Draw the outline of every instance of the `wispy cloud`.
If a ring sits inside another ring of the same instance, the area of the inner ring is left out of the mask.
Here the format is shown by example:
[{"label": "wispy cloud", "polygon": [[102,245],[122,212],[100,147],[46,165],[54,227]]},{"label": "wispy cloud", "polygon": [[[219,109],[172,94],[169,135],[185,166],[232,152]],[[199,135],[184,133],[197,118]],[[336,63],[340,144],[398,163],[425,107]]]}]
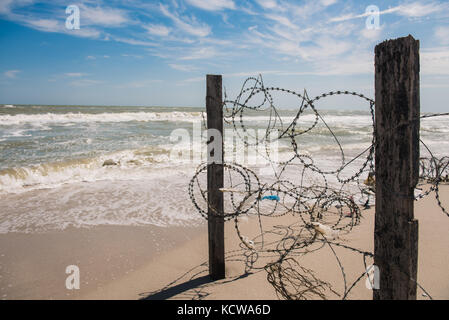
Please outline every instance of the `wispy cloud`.
[{"label": "wispy cloud", "polygon": [[171,19],[178,28],[185,33],[190,34],[194,36],[200,37],[204,37],[208,36],[211,32],[211,27],[204,23],[198,23],[195,19],[184,17],[179,16],[176,12],[172,13],[169,11],[167,7],[160,3],[160,9],[163,14],[167,17]]},{"label": "wispy cloud", "polygon": [[79,79],[81,80],[77,80],[70,82],[70,85],[80,87],[96,85],[104,83],[102,81],[89,79]]},{"label": "wispy cloud", "polygon": [[33,0],[1,0],[0,3],[0,14],[10,15],[11,14],[14,7],[21,7],[29,5],[33,3],[35,1]]},{"label": "wispy cloud", "polygon": [[5,77],[10,78],[8,79],[13,79],[17,77],[17,74],[21,72],[21,70],[8,70],[3,73]]},{"label": "wispy cloud", "polygon": [[50,19],[33,19],[25,19],[23,23],[27,26],[40,31],[46,32],[59,33],[63,33],[79,37],[96,39],[101,36],[101,32],[95,29],[85,27],[85,28],[70,30],[66,28],[64,22],[60,20]]},{"label": "wispy cloud", "polygon": [[113,40],[131,45],[140,46],[157,46],[157,44],[153,42],[149,41],[136,39],[132,38],[116,37],[114,35]]},{"label": "wispy cloud", "polygon": [[83,77],[87,75],[86,73],[75,72],[73,73],[65,73],[64,75],[68,77]]},{"label": "wispy cloud", "polygon": [[200,48],[196,48],[187,54],[181,57],[180,60],[189,60],[208,59],[214,57],[218,55],[218,51],[213,47],[202,47]]},{"label": "wispy cloud", "polygon": [[126,57],[140,59],[144,58],[143,57],[142,55],[130,54],[123,54],[120,56]]},{"label": "wispy cloud", "polygon": [[206,10],[211,11],[220,11],[226,9],[235,9],[236,7],[234,1],[230,0],[206,0],[208,1],[200,0],[187,0],[187,2],[193,6]]},{"label": "wispy cloud", "polygon": [[422,49],[420,53],[420,58],[421,70],[422,74],[427,75],[449,75],[449,47],[436,47],[432,48]]},{"label": "wispy cloud", "polygon": [[299,27],[290,21],[288,17],[275,14],[266,14],[265,16],[269,19],[273,20],[279,23],[284,26],[288,27],[289,28],[296,29]]},{"label": "wispy cloud", "polygon": [[180,85],[192,83],[203,81],[205,81],[205,77],[204,76],[202,77],[194,77],[185,79],[179,82],[178,85]]},{"label": "wispy cloud", "polygon": [[337,3],[339,1],[337,0],[320,0],[321,4],[325,6],[329,6]]},{"label": "wispy cloud", "polygon": [[150,24],[143,27],[152,35],[161,36],[167,36],[170,34],[171,30],[172,29],[164,25],[163,25]]},{"label": "wispy cloud", "polygon": [[37,20],[31,20],[27,21],[27,24],[32,27],[41,31],[50,32],[60,32],[63,27],[60,21],[51,19],[39,19]]},{"label": "wispy cloud", "polygon": [[189,65],[177,64],[169,64],[169,66],[173,69],[180,71],[187,72],[191,72],[197,70],[197,68],[193,66]]},{"label": "wispy cloud", "polygon": [[[449,10],[449,5],[446,3],[433,2],[427,3],[422,3],[418,1],[410,3],[403,4],[383,10],[378,11],[380,15],[391,14],[395,14],[411,18],[423,17],[435,13],[440,12],[443,10]],[[370,13],[354,14],[350,14],[340,15],[329,20],[332,22],[338,22],[367,17],[372,14]]]},{"label": "wispy cloud", "polygon": [[276,0],[256,0],[256,1],[259,5],[265,9],[273,9],[278,7],[278,4]]},{"label": "wispy cloud", "polygon": [[401,5],[392,9],[398,11],[391,11],[396,12],[400,15],[408,17],[421,17],[444,10],[449,8],[448,3],[441,3],[437,2],[423,3],[417,1],[412,3]]},{"label": "wispy cloud", "polygon": [[[92,5],[89,0],[83,3],[78,3],[81,18],[80,29],[69,30],[65,26],[65,20],[66,16],[62,15],[63,11],[60,6],[52,7],[46,10],[34,11],[21,10],[24,8],[33,4],[35,0],[20,0],[16,1],[6,0],[0,0],[0,13],[4,18],[43,32],[62,33],[77,37],[96,39],[102,38],[105,33],[101,28],[114,28],[123,27],[135,22],[131,18],[126,10],[110,7],[103,4]],[[15,9],[22,9],[18,11]]]},{"label": "wispy cloud", "polygon": [[125,25],[131,22],[130,18],[125,10],[115,8],[103,7],[98,6],[94,7],[88,6],[84,4],[80,4],[80,11],[82,14],[82,25],[92,25],[108,27],[120,27]]},{"label": "wispy cloud", "polygon": [[163,82],[163,80],[157,79],[151,79],[149,80],[144,80],[128,82],[116,86],[114,87],[122,89],[125,88],[145,88],[153,86],[154,84]]},{"label": "wispy cloud", "polygon": [[449,26],[441,26],[436,28],[434,34],[438,42],[442,45],[449,45]]}]

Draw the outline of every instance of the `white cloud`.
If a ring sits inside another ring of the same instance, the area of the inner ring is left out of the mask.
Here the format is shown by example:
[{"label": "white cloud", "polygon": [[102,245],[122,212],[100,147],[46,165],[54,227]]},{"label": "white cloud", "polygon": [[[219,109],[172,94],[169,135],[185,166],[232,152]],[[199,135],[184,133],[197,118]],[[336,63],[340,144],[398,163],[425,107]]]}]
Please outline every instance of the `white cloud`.
[{"label": "white cloud", "polygon": [[125,57],[129,57],[139,59],[143,58],[143,57],[142,55],[130,54],[122,54],[121,56]]},{"label": "white cloud", "polygon": [[442,27],[437,27],[435,30],[435,35],[436,39],[440,42],[441,45],[449,45],[449,26],[440,26]]},{"label": "white cloud", "polygon": [[444,7],[447,7],[447,4],[442,4],[435,2],[424,4],[417,1],[415,2],[403,5],[398,5],[397,10],[398,14],[401,15],[409,17],[422,17],[439,11],[444,9]]},{"label": "white cloud", "polygon": [[[449,9],[449,5],[435,2],[424,4],[417,1],[412,3],[404,4],[389,8],[389,9],[379,11],[379,15],[390,14],[395,14],[411,18],[417,18],[422,17]],[[330,19],[331,22],[339,22],[354,19],[368,17],[372,13],[365,13],[361,14],[347,14]]]},{"label": "white cloud", "polygon": [[322,0],[320,1],[322,5],[327,6],[333,5],[334,4],[338,2],[338,0]]},{"label": "white cloud", "polygon": [[[124,10],[112,8],[91,7],[79,3],[81,23],[80,29],[72,30],[68,30],[65,26],[65,18],[64,11],[57,10],[53,8],[45,11],[30,11],[23,13],[23,7],[30,5],[35,1],[31,0],[19,0],[15,1],[5,0],[0,0],[0,14],[4,14],[7,19],[43,32],[52,32],[63,33],[78,37],[91,38],[95,39],[100,37],[102,32],[92,28],[88,25],[95,25],[107,27],[116,27],[124,25],[131,21]],[[56,16],[62,16],[59,18],[53,18]]]},{"label": "white cloud", "polygon": [[420,53],[420,57],[421,73],[425,75],[449,75],[449,47],[438,47],[436,48],[422,49]]},{"label": "white cloud", "polygon": [[158,36],[168,36],[172,30],[164,25],[149,24],[151,25],[144,26],[144,27],[150,34]]},{"label": "white cloud", "polygon": [[[329,6],[334,3],[331,1],[324,1],[309,0],[305,1],[301,1],[300,5],[288,3],[284,5],[286,9],[285,11],[290,13],[294,17],[297,19],[299,18],[302,20],[310,20],[316,22],[322,19],[323,15],[322,14],[327,8]],[[321,15],[321,17],[316,17],[317,13]]]},{"label": "white cloud", "polygon": [[64,75],[68,77],[82,77],[88,74],[82,73],[65,73]]},{"label": "white cloud", "polygon": [[173,64],[169,64],[169,66],[173,69],[180,71],[187,72],[191,72],[197,70],[197,68],[193,66],[187,65]]},{"label": "white cloud", "polygon": [[151,86],[155,84],[155,83],[159,83],[163,82],[163,80],[153,79],[149,79],[151,80],[134,81],[121,84],[116,86],[118,88],[122,88],[120,89],[127,88],[146,88]]},{"label": "white cloud", "polygon": [[78,80],[70,82],[70,85],[75,86],[88,86],[95,85],[103,83],[102,81],[87,79],[82,79]]},{"label": "white cloud", "polygon": [[274,14],[266,14],[265,16],[270,19],[275,21],[283,25],[292,29],[297,29],[298,27],[294,24],[285,16],[278,15]]},{"label": "white cloud", "polygon": [[13,8],[14,7],[19,7],[28,5],[34,2],[34,0],[0,0],[0,14],[3,14],[10,15]]},{"label": "white cloud", "polygon": [[64,27],[61,21],[50,19],[39,19],[35,20],[29,19],[31,20],[26,20],[26,23],[30,26],[41,31],[50,32],[60,32],[64,30]]},{"label": "white cloud", "polygon": [[10,10],[10,6],[12,2],[12,0],[0,0],[0,13],[2,13],[4,14],[9,12]]},{"label": "white cloud", "polygon": [[95,29],[87,28],[80,28],[82,29],[74,30],[70,30],[64,29],[64,33],[79,37],[88,38],[97,39],[101,36],[101,32]]},{"label": "white cloud", "polygon": [[218,53],[214,47],[200,47],[202,48],[197,48],[193,49],[190,53],[180,58],[180,60],[189,60],[206,59],[211,58],[217,55]]},{"label": "white cloud", "polygon": [[254,45],[270,49],[278,54],[291,57],[300,58],[304,60],[311,61],[337,56],[345,53],[355,45],[351,42],[343,39],[334,34],[334,30],[331,28],[302,29],[289,31],[284,28],[278,28],[276,26],[268,29],[274,32],[274,35],[267,33],[262,33],[254,29],[251,31],[251,35],[247,40]]},{"label": "white cloud", "polygon": [[278,7],[277,1],[275,0],[256,0],[256,1],[259,5],[265,9],[273,9],[277,7]]},{"label": "white cloud", "polygon": [[80,7],[81,29],[85,25],[95,25],[109,27],[118,27],[126,24],[130,22],[130,19],[125,11],[120,9],[113,8],[91,7],[82,4]]},{"label": "white cloud", "polygon": [[155,46],[156,44],[152,42],[139,40],[130,38],[116,37],[112,37],[115,41],[124,43],[132,45],[143,46]]},{"label": "white cloud", "polygon": [[14,15],[14,20],[27,26],[34,29],[44,32],[63,33],[79,37],[87,38],[91,38],[95,39],[100,37],[101,33],[100,31],[90,28],[86,27],[78,29],[70,30],[65,27],[65,20],[47,19],[33,18],[25,16]]},{"label": "white cloud", "polygon": [[360,34],[364,39],[368,39],[372,41],[379,40],[381,37],[383,32],[384,26],[383,26],[376,29],[361,28]]},{"label": "white cloud", "polygon": [[367,52],[352,52],[342,57],[325,59],[315,64],[316,75],[332,75],[341,76],[346,75],[369,74],[374,74],[374,54]]},{"label": "white cloud", "polygon": [[101,55],[103,56],[99,55],[97,56],[91,55],[85,57],[87,58],[85,59],[90,60],[96,60],[98,58],[102,58],[107,59],[111,57],[108,55]]},{"label": "white cloud", "polygon": [[5,77],[12,79],[16,78],[17,74],[21,72],[20,70],[7,70],[9,71],[5,71],[4,74]]},{"label": "white cloud", "polygon": [[182,80],[180,84],[187,83],[191,83],[205,81],[205,77],[192,77],[194,78],[190,78]]},{"label": "white cloud", "polygon": [[162,13],[173,21],[179,29],[186,33],[199,37],[203,37],[207,36],[211,33],[211,29],[208,25],[203,23],[201,24],[195,21],[189,21],[189,19],[185,18],[186,22],[175,13],[174,14],[169,11],[166,6],[160,4],[160,9]]},{"label": "white cloud", "polygon": [[235,3],[231,0],[187,0],[188,3],[199,8],[210,11],[220,11],[226,9],[235,9]]}]

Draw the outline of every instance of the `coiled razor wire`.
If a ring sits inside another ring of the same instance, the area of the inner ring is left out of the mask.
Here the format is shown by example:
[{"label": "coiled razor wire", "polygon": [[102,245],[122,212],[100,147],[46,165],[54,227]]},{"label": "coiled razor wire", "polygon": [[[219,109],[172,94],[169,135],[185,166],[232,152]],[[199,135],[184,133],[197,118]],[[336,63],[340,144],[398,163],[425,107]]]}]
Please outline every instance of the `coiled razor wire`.
[{"label": "coiled razor wire", "polygon": [[[367,259],[373,259],[373,253],[348,246],[338,241],[338,235],[349,232],[360,223],[362,209],[368,209],[370,201],[375,195],[375,171],[374,167],[375,133],[374,101],[359,93],[348,91],[331,91],[309,100],[306,90],[301,94],[294,91],[276,87],[265,87],[261,76],[247,78],[235,100],[224,100],[225,122],[232,127],[246,148],[256,148],[262,144],[264,152],[256,151],[275,169],[272,176],[264,182],[253,170],[238,163],[224,163],[225,181],[224,195],[226,207],[222,213],[209,206],[206,183],[207,163],[200,165],[189,184],[188,192],[194,206],[205,219],[210,215],[222,216],[226,221],[233,220],[236,232],[241,242],[241,248],[244,252],[246,272],[266,271],[268,281],[274,288],[279,298],[288,299],[326,299],[331,293],[345,300],[358,282],[369,276]],[[348,95],[357,97],[368,103],[372,124],[372,134],[370,146],[351,159],[347,157],[337,136],[314,105],[318,101],[334,95]],[[309,154],[301,153],[297,138],[317,128],[319,123],[324,126],[336,144],[342,161],[336,170],[323,170]],[[418,200],[434,192],[438,205],[445,214],[449,216],[448,210],[442,204],[439,193],[440,184],[449,182],[449,157],[435,158],[426,144],[420,141],[431,156],[420,159],[420,182],[416,188],[422,192],[414,198]],[[313,271],[302,266],[297,259],[328,246],[335,257],[343,278],[344,292],[340,294],[332,289],[330,284],[317,278]],[[365,269],[356,280],[350,283],[335,249],[336,247],[360,254]],[[291,95],[299,100],[298,111],[291,122],[285,124],[274,103],[273,92]],[[244,139],[252,134],[245,124],[245,114],[258,111],[268,113],[269,117],[262,137],[253,137],[251,142]],[[273,159],[268,145],[276,140],[289,141],[292,157],[284,161]],[[249,240],[240,230],[240,221],[251,215],[258,217],[260,234]],[[284,226],[277,225],[268,231],[263,228],[262,219],[293,215],[298,221],[292,225]],[[282,177],[287,169],[296,171],[302,179],[298,184]],[[306,128],[299,128],[306,110],[314,116],[314,121]],[[348,178],[342,172],[357,161],[362,162]],[[305,175],[315,175],[315,182],[306,182]],[[449,115],[445,113],[420,116],[424,118]],[[333,177],[339,185],[329,184],[329,177]],[[252,104],[252,100],[261,95],[261,102]],[[356,192],[345,191],[350,184]],[[273,130],[280,133],[276,138],[272,137]],[[430,186],[427,191],[421,191],[423,185]],[[430,299],[431,297],[421,286],[417,284]],[[360,177],[365,174],[369,177],[365,181]],[[276,238],[269,242],[266,238]]]}]

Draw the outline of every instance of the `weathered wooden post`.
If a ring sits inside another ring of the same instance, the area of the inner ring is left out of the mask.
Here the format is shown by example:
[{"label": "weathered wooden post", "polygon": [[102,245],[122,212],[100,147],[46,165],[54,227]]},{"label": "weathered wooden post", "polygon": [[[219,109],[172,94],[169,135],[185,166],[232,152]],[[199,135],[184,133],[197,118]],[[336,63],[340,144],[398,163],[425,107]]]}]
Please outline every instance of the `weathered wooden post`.
[{"label": "weathered wooden post", "polygon": [[207,88],[206,105],[207,117],[208,139],[208,158],[207,177],[208,199],[209,206],[208,209],[208,234],[209,256],[209,272],[212,279],[216,280],[225,278],[225,262],[224,239],[224,217],[216,214],[223,214],[223,194],[220,190],[224,184],[223,159],[223,116],[222,93],[222,75],[207,75]]},{"label": "weathered wooden post", "polygon": [[379,267],[380,276],[379,289],[374,289],[373,299],[416,299],[417,282],[418,232],[418,221],[414,219],[414,189],[418,181],[419,171],[419,118],[420,114],[419,53],[419,42],[410,35],[407,37],[386,41],[376,46],[375,51],[375,122],[376,142],[375,163],[376,185],[376,200],[374,250],[374,264]]}]

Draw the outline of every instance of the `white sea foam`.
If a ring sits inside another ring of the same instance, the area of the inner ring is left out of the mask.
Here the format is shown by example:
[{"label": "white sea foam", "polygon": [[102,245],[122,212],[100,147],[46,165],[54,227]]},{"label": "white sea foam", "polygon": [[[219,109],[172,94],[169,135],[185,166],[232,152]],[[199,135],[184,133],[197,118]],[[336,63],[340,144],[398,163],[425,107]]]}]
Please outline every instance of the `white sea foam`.
[{"label": "white sea foam", "polygon": [[[100,113],[55,113],[0,115],[2,156],[9,159],[4,168],[20,160],[24,167],[0,170],[0,232],[31,232],[63,229],[69,226],[82,227],[100,225],[191,225],[202,221],[188,198],[187,185],[198,164],[205,160],[206,146],[205,140],[169,143],[167,132],[176,127],[189,127],[175,122],[194,123],[198,126],[203,119],[202,112],[110,112],[106,108]],[[336,115],[332,113],[323,115],[324,120],[338,137],[344,151],[346,163],[370,145],[372,132],[372,120],[370,114]],[[298,153],[312,156],[315,165],[324,171],[332,171],[343,165],[339,147],[320,119],[317,127],[306,135],[300,137],[302,143],[298,143]],[[421,137],[436,156],[446,155],[449,148],[447,137],[449,130],[449,117],[438,117],[421,120]],[[265,169],[267,176],[274,170],[262,161],[264,148],[257,153],[248,153],[242,158],[236,157],[236,150],[227,142],[225,133],[225,161],[234,161],[251,167],[254,163],[258,169]],[[263,129],[271,118],[252,114],[243,118],[244,125]],[[280,142],[279,162],[290,160],[294,154],[287,138]],[[297,130],[303,130],[315,122],[315,114],[303,114],[298,119]],[[135,121],[147,122],[158,121],[167,121],[153,126],[129,124],[131,135],[120,135],[115,132],[127,132],[127,125],[113,125],[117,123]],[[359,169],[365,159],[357,159],[342,171],[341,178],[348,177]],[[291,180],[302,178],[301,163],[295,161],[300,166],[292,166],[291,171],[284,172],[283,178]],[[284,114],[280,117],[284,125],[289,125],[294,118],[291,113]],[[140,127],[157,128],[141,137]],[[103,166],[105,160],[112,160],[117,165]],[[328,180],[330,185],[338,183],[332,175]],[[189,156],[179,158],[172,156],[179,152]],[[113,124],[103,126],[93,124],[96,122]],[[67,126],[53,131],[54,125]],[[83,123],[94,123],[88,126],[76,125]],[[315,178],[310,169],[305,172]],[[118,151],[123,147],[130,150]]]},{"label": "white sea foam", "polygon": [[[347,125],[348,127],[359,126],[367,126],[372,125],[372,119],[370,115],[349,115],[345,116],[339,115],[322,115],[318,119],[318,123],[326,123],[330,125]],[[251,121],[258,121],[260,122],[277,121],[281,120],[285,125],[289,125],[295,120],[295,116],[283,116],[271,117],[267,115],[260,116],[244,116],[242,122]],[[297,119],[297,123],[302,123],[313,124],[317,118],[315,114],[301,114]],[[238,113],[234,118],[236,123],[240,123],[240,117]],[[233,118],[228,115],[227,119],[231,120]]]},{"label": "white sea foam", "polygon": [[100,113],[96,114],[92,113],[65,113],[61,114],[57,113],[35,114],[0,115],[0,125],[19,125],[28,124],[32,125],[55,124],[87,123],[92,122],[112,123],[136,121],[146,122],[153,121],[191,122],[196,122],[202,120],[201,112],[122,112],[118,113]]},{"label": "white sea foam", "polygon": [[47,190],[38,190],[28,193],[26,197],[12,194],[2,196],[2,209],[0,213],[0,233],[17,232],[33,233],[38,232],[47,232],[53,230],[62,230],[68,227],[91,227],[99,225],[137,226],[154,225],[162,227],[169,226],[191,226],[203,223],[202,217],[196,213],[185,189],[188,183],[189,175],[171,174],[167,169],[163,175],[153,176],[149,175],[143,176],[138,180],[106,181],[99,181],[87,184],[82,183],[66,185],[59,188]]},{"label": "white sea foam", "polygon": [[[0,170],[0,194],[13,193],[20,193],[37,189],[56,188],[66,184],[81,182],[132,180],[139,180],[146,176],[150,175],[155,176],[160,169],[171,167],[174,171],[193,170],[198,163],[189,162],[182,159],[171,159],[168,147],[159,146],[154,148],[147,148],[136,150],[128,150],[112,153],[89,159],[82,159],[40,164],[33,166]],[[106,160],[110,160],[115,165],[104,165]],[[187,167],[186,163],[192,165]]]},{"label": "white sea foam", "polygon": [[25,134],[25,130],[14,130],[12,131],[1,134],[1,137],[4,138],[24,137],[28,137],[32,135],[30,134]]},{"label": "white sea foam", "polygon": [[[69,125],[76,123],[87,123],[91,122],[112,123],[136,121],[145,122],[159,121],[180,122],[199,122],[206,118],[205,113],[199,112],[182,112],[176,111],[174,112],[128,112],[106,113],[56,113],[32,114],[0,115],[0,125],[19,125],[28,124],[32,125],[55,124]],[[324,121],[330,125],[345,125],[349,127],[358,126],[368,126],[372,123],[370,116],[342,116],[330,115],[328,116],[323,116]],[[274,120],[267,116],[245,116],[242,121],[245,123],[255,122],[259,124],[266,123]],[[311,124],[315,122],[315,115],[309,114],[307,115],[301,115],[298,119],[298,123]],[[276,119],[278,124],[282,123],[288,125],[294,120],[295,116],[283,116]],[[237,115],[235,118],[237,124],[241,121]],[[319,123],[323,123],[323,119],[319,119]]]}]

